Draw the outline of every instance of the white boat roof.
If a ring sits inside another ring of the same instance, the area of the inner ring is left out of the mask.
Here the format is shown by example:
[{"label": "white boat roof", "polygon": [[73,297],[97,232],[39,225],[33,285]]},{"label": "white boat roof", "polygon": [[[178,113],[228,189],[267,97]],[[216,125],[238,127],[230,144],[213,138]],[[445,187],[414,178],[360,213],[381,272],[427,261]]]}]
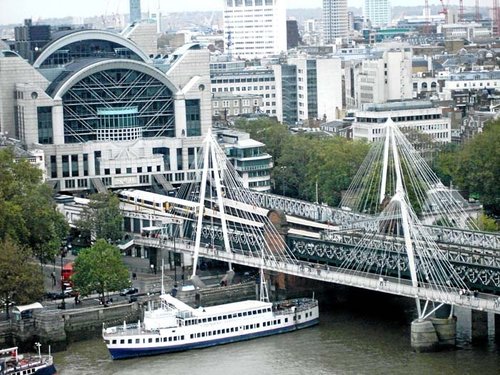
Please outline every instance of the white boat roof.
[{"label": "white boat roof", "polygon": [[188,305],[169,294],[165,294],[160,296],[161,299],[170,304],[180,311],[194,311],[194,309]]},{"label": "white boat roof", "polygon": [[232,313],[241,311],[245,311],[255,309],[261,309],[271,307],[272,303],[267,302],[263,302],[255,300],[247,300],[243,301],[237,302],[214,306],[205,307],[201,307],[193,311],[194,315],[199,316],[208,315],[206,316],[219,315],[226,313]]}]

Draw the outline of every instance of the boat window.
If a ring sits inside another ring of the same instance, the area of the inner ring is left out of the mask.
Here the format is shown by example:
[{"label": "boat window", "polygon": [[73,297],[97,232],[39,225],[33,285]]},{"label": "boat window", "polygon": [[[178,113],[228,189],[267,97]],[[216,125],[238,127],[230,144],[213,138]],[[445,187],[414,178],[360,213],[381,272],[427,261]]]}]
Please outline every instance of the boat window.
[{"label": "boat window", "polygon": [[152,343],[153,342],[152,338],[149,338],[148,341],[148,343]]},{"label": "boat window", "polygon": [[221,330],[217,330],[217,334],[220,334],[221,332]]},{"label": "boat window", "polygon": [[215,330],[211,333],[214,335],[216,335],[216,330]]},{"label": "boat window", "polygon": [[181,335],[180,340],[184,340],[184,335]]},{"label": "boat window", "polygon": [[167,337],[164,337],[163,340],[163,342],[167,342]]},{"label": "boat window", "polygon": [[156,338],[156,341],[157,343],[160,342],[160,338]]},{"label": "boat window", "polygon": [[242,313],[238,313],[238,317],[241,317],[242,315]]},{"label": "boat window", "polygon": [[256,328],[260,328],[260,324],[258,322],[256,325]]},{"label": "boat window", "polygon": [[198,324],[199,324],[203,321],[201,319],[198,319]]},{"label": "boat window", "polygon": [[207,319],[205,318],[203,318],[203,323],[206,323]]},{"label": "boat window", "polygon": [[173,338],[175,342],[176,340],[177,342],[178,337],[176,336]]},{"label": "boat window", "polygon": [[112,344],[116,344],[117,341],[116,340],[112,340]]},{"label": "boat window", "polygon": [[222,320],[222,316],[218,316],[217,318],[218,320]]},{"label": "boat window", "polygon": [[278,324],[281,324],[281,319],[278,319]]},{"label": "boat window", "polygon": [[298,319],[300,320],[301,319],[301,315],[298,315]]},{"label": "boat window", "polygon": [[128,344],[132,344],[132,339],[128,339]]},{"label": "boat window", "polygon": [[288,318],[285,318],[285,323],[289,322],[288,321]]},{"label": "boat window", "polygon": [[255,309],[252,313],[255,315],[256,313],[257,315],[257,311]]},{"label": "boat window", "polygon": [[203,332],[202,335],[202,337],[205,337],[205,332]]},{"label": "boat window", "polygon": [[135,342],[137,344],[141,343],[140,342],[140,339],[136,339]]},{"label": "boat window", "polygon": [[170,343],[172,341],[172,337],[169,337],[168,340]]},{"label": "boat window", "polygon": [[274,319],[273,324],[276,325],[277,321],[275,320]]},{"label": "boat window", "polygon": [[201,337],[200,336],[200,333],[197,333],[197,338]]},{"label": "boat window", "polygon": [[222,329],[222,334],[225,334],[226,332],[226,330],[224,329]]},{"label": "boat window", "polygon": [[259,314],[263,312],[262,311],[260,308],[258,311]]},{"label": "boat window", "polygon": [[243,312],[243,316],[247,316],[247,312]]},{"label": "boat window", "polygon": [[236,327],[235,330],[235,332],[238,332],[238,327]]},{"label": "boat window", "polygon": [[124,338],[123,340],[122,338],[120,341],[120,344],[124,344],[125,342]]},{"label": "boat window", "polygon": [[227,315],[223,315],[223,318],[224,320],[227,319]]}]

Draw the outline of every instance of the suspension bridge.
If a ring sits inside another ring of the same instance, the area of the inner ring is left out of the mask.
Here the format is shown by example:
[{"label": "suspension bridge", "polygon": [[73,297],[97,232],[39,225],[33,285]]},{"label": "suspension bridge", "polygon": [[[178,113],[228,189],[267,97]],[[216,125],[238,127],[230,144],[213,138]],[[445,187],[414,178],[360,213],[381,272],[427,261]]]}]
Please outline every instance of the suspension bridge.
[{"label": "suspension bridge", "polygon": [[[457,306],[496,314],[500,314],[500,274],[500,235],[478,231],[470,208],[465,201],[443,185],[397,127],[388,119],[384,141],[374,144],[342,200],[340,209],[251,191],[243,187],[238,174],[213,136],[208,133],[203,146],[203,156],[192,168],[198,176],[197,182],[181,186],[175,198],[163,196],[161,204],[138,208],[136,201],[123,202],[124,217],[145,219],[158,229],[150,237],[134,236],[133,245],[183,253],[192,261],[192,281],[197,279],[198,258],[202,257],[227,262],[229,269],[238,264],[306,278],[378,291],[415,299],[418,312],[417,323],[426,322],[439,309],[445,305]],[[277,209],[285,212],[292,228],[281,228],[271,221],[277,214]],[[309,230],[294,230],[294,225],[306,226]],[[471,285],[483,292],[471,291]],[[427,224],[422,223],[421,218],[426,218]]]},{"label": "suspension bridge", "polygon": [[[454,246],[454,251],[477,250],[484,270],[489,267],[494,269],[498,278],[499,259],[494,252],[498,250],[499,236],[478,232],[464,203],[453,198],[394,124],[388,123],[385,140],[372,148],[341,204],[344,209],[337,210],[316,205],[302,205],[303,216],[333,222],[331,230],[324,230],[324,236],[337,236],[337,244],[348,238],[351,242],[347,251],[334,262],[319,262],[315,264],[296,256],[300,252],[288,247],[307,237],[292,236],[287,240],[269,219],[270,208],[261,204],[263,195],[244,189],[237,173],[212,135],[208,135],[204,144],[204,158],[198,161],[199,181],[180,188],[174,203],[173,198],[169,212],[177,221],[162,228],[156,237],[134,237],[134,243],[143,246],[173,250],[187,254],[193,259],[193,278],[197,272],[198,258],[204,257],[227,262],[230,269],[232,264],[239,264],[307,278],[379,291],[413,298],[417,301],[418,319],[425,319],[443,304],[465,307],[495,313],[500,313],[498,295],[472,292],[456,264],[450,258],[450,253],[436,243]],[[436,213],[442,225],[437,227],[422,224],[413,207],[416,203],[420,214]],[[479,238],[477,245],[466,238]],[[320,259],[311,252],[307,258]],[[491,250],[490,259],[485,252],[485,248]],[[417,198],[411,203],[408,195]],[[381,182],[376,180],[377,175],[382,177]],[[301,205],[295,200],[296,207]]]}]

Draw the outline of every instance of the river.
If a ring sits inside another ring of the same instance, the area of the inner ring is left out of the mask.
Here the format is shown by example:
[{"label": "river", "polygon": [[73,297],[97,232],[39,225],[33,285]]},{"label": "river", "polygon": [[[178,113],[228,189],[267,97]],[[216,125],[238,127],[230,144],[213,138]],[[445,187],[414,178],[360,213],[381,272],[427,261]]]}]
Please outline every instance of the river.
[{"label": "river", "polygon": [[434,353],[418,354],[413,352],[410,346],[410,323],[415,313],[409,301],[375,293],[360,293],[339,303],[325,304],[320,302],[320,325],[295,332],[210,348],[172,354],[118,361],[112,361],[102,340],[98,339],[72,344],[65,353],[55,353],[55,363],[61,375],[79,374],[161,374],[182,375],[186,374],[221,375],[250,375],[285,374],[290,375],[315,374],[485,374],[498,374],[500,367],[499,346],[490,340],[482,344],[471,345],[461,339],[458,349]]}]

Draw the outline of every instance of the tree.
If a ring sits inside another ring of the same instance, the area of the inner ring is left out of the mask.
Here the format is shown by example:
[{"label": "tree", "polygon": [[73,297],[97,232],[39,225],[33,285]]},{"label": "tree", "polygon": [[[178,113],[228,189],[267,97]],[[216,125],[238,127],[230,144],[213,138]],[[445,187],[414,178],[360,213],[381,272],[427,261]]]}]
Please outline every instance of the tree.
[{"label": "tree", "polygon": [[116,291],[128,287],[130,284],[128,271],[123,261],[118,248],[113,245],[109,244],[103,239],[99,239],[92,247],[82,250],[77,257],[75,261],[74,268],[75,272],[72,277],[75,287],[81,295],[86,296],[94,292],[98,293],[103,303],[105,294],[110,291]]},{"label": "tree", "polygon": [[31,262],[31,251],[26,247],[20,246],[15,242],[7,237],[0,242],[0,297],[3,301],[6,307],[6,315],[9,316],[9,306],[11,302],[18,304],[26,304],[40,299],[44,291],[42,271]]},{"label": "tree", "polygon": [[456,162],[457,167],[454,171],[454,181],[460,188],[469,191],[467,192],[477,194],[487,210],[495,214],[500,214],[500,120],[488,123],[482,134],[477,135],[465,145],[459,153]]},{"label": "tree", "polygon": [[0,241],[8,237],[20,244],[28,246],[41,263],[53,259],[59,248],[61,240],[66,236],[69,228],[63,215],[57,211],[51,195],[51,190],[47,185],[43,184],[41,171],[26,160],[16,158],[12,149],[5,149],[0,151]]},{"label": "tree", "polygon": [[84,233],[91,235],[94,239],[104,239],[110,241],[117,241],[121,240],[123,233],[122,227],[123,219],[119,206],[119,200],[117,196],[109,192],[107,193],[99,193],[90,196],[90,201],[87,207],[82,212],[81,218],[77,224],[78,228]]},{"label": "tree", "polygon": [[439,155],[435,166],[438,176],[442,178],[444,182],[452,181],[454,185],[473,196],[477,196],[487,211],[495,215],[500,214],[500,149],[498,146],[500,143],[500,120],[489,122],[485,127],[483,133],[480,133],[457,149],[448,149]]}]

